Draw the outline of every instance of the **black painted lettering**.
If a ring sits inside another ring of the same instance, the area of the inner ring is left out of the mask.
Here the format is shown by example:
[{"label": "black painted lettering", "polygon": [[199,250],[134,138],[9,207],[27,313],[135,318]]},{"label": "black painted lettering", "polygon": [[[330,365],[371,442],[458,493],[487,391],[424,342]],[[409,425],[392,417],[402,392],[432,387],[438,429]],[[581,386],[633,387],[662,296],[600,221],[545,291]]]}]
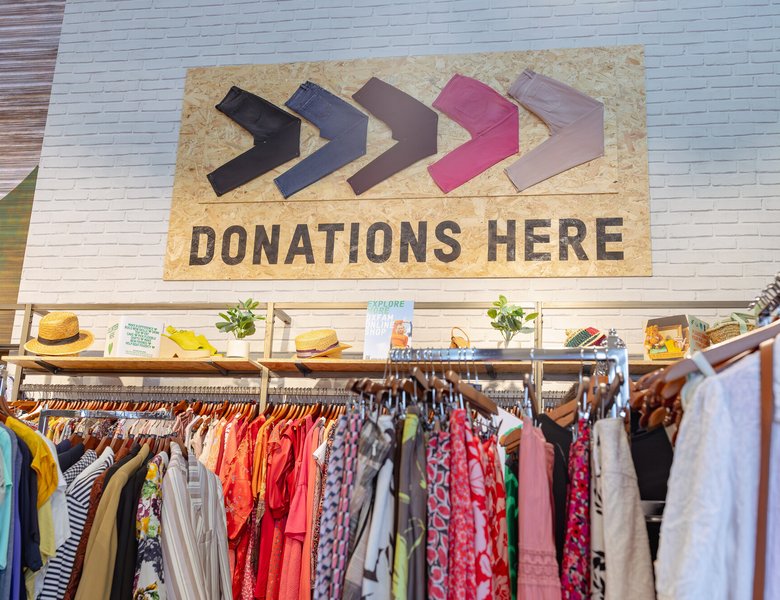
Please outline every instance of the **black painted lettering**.
[{"label": "black painted lettering", "polygon": [[446,252],[442,249],[438,248],[434,249],[434,255],[436,259],[443,263],[450,263],[458,259],[461,253],[461,244],[453,236],[461,233],[461,228],[455,221],[447,220],[439,223],[436,228],[435,233],[437,240],[450,248],[450,252]]},{"label": "black painted lettering", "polygon": [[621,251],[616,251],[608,252],[606,247],[607,243],[622,243],[623,239],[622,232],[607,232],[607,227],[623,227],[623,218],[617,217],[613,218],[596,218],[596,232],[597,260],[624,260],[624,253]]},{"label": "black painted lettering", "polygon": [[[566,218],[559,221],[559,260],[564,261],[569,261],[568,255],[569,245],[571,247],[578,260],[588,260],[587,255],[582,246],[583,241],[587,235],[587,229],[586,225],[582,220],[571,218]],[[575,229],[575,234],[570,233],[571,228]]]},{"label": "black painted lettering", "polygon": [[334,263],[334,250],[336,233],[344,231],[344,223],[326,223],[318,225],[318,232],[326,232],[325,259],[325,263],[330,264]]},{"label": "black painted lettering", "polygon": [[268,264],[277,264],[278,260],[280,229],[280,224],[275,224],[271,226],[271,235],[269,240],[266,229],[264,225],[257,225],[255,229],[255,235],[253,255],[253,264],[262,264],[262,254],[265,253]]},{"label": "black painted lettering", "polygon": [[[233,266],[239,264],[244,260],[246,253],[247,232],[244,227],[237,225],[227,227],[223,235],[221,253],[223,262],[227,265]],[[230,254],[231,248],[233,236],[237,236],[237,246],[235,255]]]},{"label": "black painted lettering", "polygon": [[313,250],[309,232],[308,225],[304,224],[297,224],[285,259],[285,264],[292,264],[297,256],[303,256],[307,264],[314,264]]},{"label": "black painted lettering", "polygon": [[411,248],[413,254],[417,262],[426,262],[427,246],[427,221],[418,222],[417,233],[413,231],[411,222],[402,221],[400,229],[400,262],[405,263],[409,262],[409,249]]},{"label": "black painted lettering", "polygon": [[[216,236],[215,231],[212,227],[206,226],[194,226],[192,230],[192,234],[190,254],[189,265],[194,266],[203,266],[208,264],[213,260],[215,249],[215,244]],[[201,236],[206,236],[206,241],[205,254],[199,257],[200,249]]]},{"label": "black painted lettering", "polygon": [[[366,239],[366,255],[369,260],[374,263],[384,263],[390,258],[392,251],[392,242],[393,236],[392,229],[389,224],[381,222],[377,222],[368,227]],[[376,251],[377,232],[380,231],[383,233],[382,248],[380,253]]]},{"label": "black painted lettering", "polygon": [[551,242],[549,234],[536,233],[536,228],[550,227],[551,223],[550,219],[530,219],[525,221],[525,261],[551,261],[551,254],[548,252],[535,252],[535,243],[543,244]]},{"label": "black painted lettering", "polygon": [[516,220],[507,220],[507,231],[506,235],[498,235],[498,220],[489,220],[488,225],[488,261],[493,262],[497,260],[497,246],[500,244],[506,244],[506,259],[508,263],[516,260]]},{"label": "black painted lettering", "polygon": [[359,243],[360,223],[351,223],[350,228],[350,238],[349,261],[350,264],[354,264],[358,262]]}]

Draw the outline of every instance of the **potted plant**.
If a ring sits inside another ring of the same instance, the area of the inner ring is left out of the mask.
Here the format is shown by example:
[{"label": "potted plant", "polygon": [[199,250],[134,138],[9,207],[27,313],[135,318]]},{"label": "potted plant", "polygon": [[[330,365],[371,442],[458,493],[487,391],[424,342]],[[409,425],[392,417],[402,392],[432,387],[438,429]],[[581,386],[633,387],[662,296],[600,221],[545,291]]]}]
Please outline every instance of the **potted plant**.
[{"label": "potted plant", "polygon": [[533,331],[533,327],[527,325],[538,317],[538,313],[535,312],[526,314],[522,307],[510,304],[504,295],[500,295],[498,300],[493,303],[493,307],[487,311],[487,315],[492,319],[491,326],[495,329],[499,330],[504,338],[503,347],[508,347],[510,341],[519,333],[525,333]]},{"label": "potted plant", "polygon": [[226,357],[249,358],[250,344],[245,338],[256,333],[255,321],[264,320],[266,316],[258,315],[252,312],[261,304],[251,299],[241,301],[235,306],[228,309],[226,313],[218,313],[224,321],[217,322],[216,327],[220,332],[233,334],[235,338],[228,341]]}]

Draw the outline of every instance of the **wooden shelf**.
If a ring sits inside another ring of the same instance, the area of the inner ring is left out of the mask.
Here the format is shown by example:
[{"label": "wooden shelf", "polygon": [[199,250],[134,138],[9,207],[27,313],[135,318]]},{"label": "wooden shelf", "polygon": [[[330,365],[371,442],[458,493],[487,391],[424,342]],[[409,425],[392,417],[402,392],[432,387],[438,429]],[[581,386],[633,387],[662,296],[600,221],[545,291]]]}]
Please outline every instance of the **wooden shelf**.
[{"label": "wooden shelf", "polygon": [[[193,359],[76,357],[24,356],[6,356],[1,359],[9,364],[21,366],[32,373],[47,373],[59,375],[75,375],[198,376],[214,376],[237,377],[262,375],[262,367],[268,368],[274,377],[347,377],[351,375],[380,376],[385,372],[386,360],[364,360],[358,357],[301,359],[268,359],[248,360],[237,358],[215,358]],[[525,361],[501,361],[460,364],[434,361],[434,367],[439,372],[449,368],[478,374],[485,377],[520,378],[531,371],[532,363]],[[545,375],[567,375],[579,373],[582,363],[578,361],[552,361],[544,363]],[[640,375],[666,366],[674,361],[647,361],[639,359],[629,361],[630,374]]]},{"label": "wooden shelf", "polygon": [[[258,359],[259,364],[269,369],[274,377],[346,377],[350,375],[383,375],[387,363],[383,360],[365,360],[358,358],[345,357],[340,359],[323,358],[311,359]],[[488,377],[519,378],[531,371],[531,363],[526,361],[498,361],[488,362],[468,363],[468,370]],[[544,363],[544,374],[577,374],[582,366],[580,361],[550,361]],[[629,361],[629,369],[631,374],[641,375],[666,366],[674,361],[648,361],[637,359]],[[451,368],[458,370],[458,362],[453,363],[433,361],[434,368],[440,372],[444,369]],[[465,370],[462,364],[459,370]]]},{"label": "wooden shelf", "polygon": [[37,374],[46,373],[61,375],[97,375],[178,376],[182,377],[191,376],[205,377],[210,376],[241,377],[246,376],[261,376],[262,366],[255,361],[238,358],[205,358],[201,359],[159,358],[69,357],[39,356],[25,356],[6,356],[1,359],[11,365],[16,365]]}]

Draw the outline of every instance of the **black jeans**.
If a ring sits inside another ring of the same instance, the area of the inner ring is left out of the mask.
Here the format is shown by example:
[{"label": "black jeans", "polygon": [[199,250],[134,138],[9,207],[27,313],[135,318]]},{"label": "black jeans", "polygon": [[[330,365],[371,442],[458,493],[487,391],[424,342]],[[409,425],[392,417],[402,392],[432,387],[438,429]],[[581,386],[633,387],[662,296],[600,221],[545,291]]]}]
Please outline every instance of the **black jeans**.
[{"label": "black jeans", "polygon": [[367,129],[368,117],[348,103],[317,85],[309,81],[303,83],[285,105],[319,127],[321,137],[331,141],[305,158],[274,180],[283,196],[287,198],[358,158],[366,153]]},{"label": "black jeans", "polygon": [[253,135],[255,146],[221,166],[207,176],[216,194],[220,196],[300,155],[300,119],[275,105],[249,92],[233,86],[216,108]]},{"label": "black jeans", "polygon": [[395,87],[379,79],[373,77],[351,97],[369,111],[373,116],[386,123],[392,131],[392,137],[399,142],[365,166],[347,180],[357,196],[388,178],[424,158],[437,153],[437,137],[438,117],[437,113],[416,99]]}]

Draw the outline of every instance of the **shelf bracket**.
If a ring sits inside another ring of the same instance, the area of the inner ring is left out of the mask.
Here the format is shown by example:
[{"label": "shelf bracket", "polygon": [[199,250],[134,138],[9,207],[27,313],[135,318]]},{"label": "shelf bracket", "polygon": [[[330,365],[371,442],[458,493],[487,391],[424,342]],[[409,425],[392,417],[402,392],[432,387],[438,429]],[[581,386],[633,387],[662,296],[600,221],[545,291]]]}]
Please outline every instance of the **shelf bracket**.
[{"label": "shelf bracket", "polygon": [[209,365],[213,367],[220,372],[223,376],[227,376],[229,375],[229,371],[217,363],[213,361],[209,361]]},{"label": "shelf bracket", "polygon": [[36,359],[36,363],[42,366],[48,371],[53,374],[58,374],[61,372],[61,368],[53,365],[45,361],[40,359]]},{"label": "shelf bracket", "polygon": [[296,367],[303,376],[307,377],[312,374],[313,371],[304,364],[296,361],[295,365]]}]

